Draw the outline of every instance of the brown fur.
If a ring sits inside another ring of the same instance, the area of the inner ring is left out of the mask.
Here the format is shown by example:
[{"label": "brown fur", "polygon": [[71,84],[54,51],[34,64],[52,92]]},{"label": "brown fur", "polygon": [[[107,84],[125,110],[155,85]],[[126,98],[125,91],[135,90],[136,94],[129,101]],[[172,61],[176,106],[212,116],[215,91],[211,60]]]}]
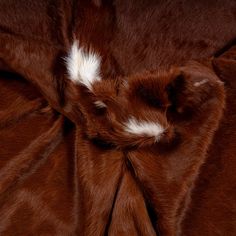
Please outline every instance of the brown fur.
[{"label": "brown fur", "polygon": [[[224,92],[222,84],[208,68],[198,63],[192,63],[178,70],[172,70],[168,73],[151,74],[145,73],[128,79],[128,85],[122,85],[118,93],[113,86],[117,87],[117,81],[107,81],[97,82],[99,86],[95,84],[92,96],[104,102],[107,106],[101,114],[89,116],[94,111],[86,108],[86,123],[85,127],[89,127],[88,136],[97,141],[110,143],[117,147],[125,152],[124,160],[128,165],[125,169],[125,174],[130,172],[137,183],[146,203],[153,207],[153,222],[155,230],[159,227],[163,235],[171,235],[180,234],[180,224],[188,205],[188,196],[199,168],[204,161],[206,150],[216,128],[224,106]],[[123,118],[127,119],[130,115],[165,125],[169,123],[167,131],[158,143],[144,137],[137,137],[127,136],[120,125]],[[131,236],[131,232],[124,230],[126,226],[118,225],[111,231],[119,232],[119,236],[127,233]],[[195,87],[193,83],[200,80],[207,79],[205,84]],[[127,206],[127,212],[135,211],[135,206],[131,205]],[[125,212],[115,217],[119,218],[128,217]],[[154,106],[149,99],[162,103]],[[144,98],[140,90],[140,86],[143,93],[146,89]],[[135,215],[138,219],[145,216]],[[108,96],[104,91],[109,91]],[[112,220],[117,221],[114,216]],[[143,231],[142,235],[146,235]],[[86,100],[89,100],[89,95]]]},{"label": "brown fur", "polygon": [[[236,35],[235,1],[144,1],[104,0],[82,1],[4,1],[0,2],[0,97],[0,235],[77,235],[81,236],[108,235],[192,235],[235,235],[236,229],[234,222],[236,218],[234,178],[234,144],[234,105],[235,49],[230,47]],[[85,47],[93,47],[102,57],[102,82],[94,85],[94,95],[69,80],[63,59],[75,38]],[[158,143],[144,137],[129,136],[119,126],[130,114],[135,117],[157,121],[169,127],[167,132]],[[224,105],[224,87],[219,78],[226,82],[226,111],[218,128]],[[93,105],[96,100],[103,100],[108,108],[100,110]],[[197,87],[193,84],[205,79],[209,81]],[[229,50],[222,58],[221,52]]]}]

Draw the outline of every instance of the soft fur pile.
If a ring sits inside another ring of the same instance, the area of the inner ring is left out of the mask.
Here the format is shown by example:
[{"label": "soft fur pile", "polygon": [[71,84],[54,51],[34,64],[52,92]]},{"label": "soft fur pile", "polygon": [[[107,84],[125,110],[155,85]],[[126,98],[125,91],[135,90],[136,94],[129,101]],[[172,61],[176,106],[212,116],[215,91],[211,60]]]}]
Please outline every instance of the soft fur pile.
[{"label": "soft fur pile", "polygon": [[236,234],[235,148],[235,101],[236,49],[233,45],[236,34],[236,3],[231,0],[222,2],[180,1],[130,1],[120,0],[62,1],[44,1],[2,0],[0,4],[0,159],[0,235],[68,235],[91,236],[150,235],[179,236],[218,235],[232,236]]}]

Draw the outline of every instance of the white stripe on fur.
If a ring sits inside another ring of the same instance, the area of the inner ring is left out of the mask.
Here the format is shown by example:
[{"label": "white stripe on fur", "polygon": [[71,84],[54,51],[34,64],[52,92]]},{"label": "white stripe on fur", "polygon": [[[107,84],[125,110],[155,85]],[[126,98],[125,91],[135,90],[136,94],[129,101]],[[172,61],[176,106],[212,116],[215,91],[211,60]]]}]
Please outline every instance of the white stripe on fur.
[{"label": "white stripe on fur", "polygon": [[94,103],[97,108],[106,108],[107,106],[104,102],[100,101],[95,101]]},{"label": "white stripe on fur", "polygon": [[154,122],[146,121],[139,121],[133,117],[132,117],[124,124],[124,128],[126,132],[137,135],[145,135],[150,137],[154,137],[156,142],[158,141],[165,130],[165,128],[159,124]]},{"label": "white stripe on fur", "polygon": [[194,84],[195,87],[198,87],[208,82],[207,78],[206,80],[205,78],[204,80],[196,82]]},{"label": "white stripe on fur", "polygon": [[74,82],[82,84],[91,90],[92,88],[92,84],[96,81],[100,81],[100,75],[99,77],[101,60],[100,58],[96,53],[91,51],[87,52],[81,47],[79,47],[77,41],[74,41],[68,56],[66,60],[67,69],[69,74],[69,78]]}]

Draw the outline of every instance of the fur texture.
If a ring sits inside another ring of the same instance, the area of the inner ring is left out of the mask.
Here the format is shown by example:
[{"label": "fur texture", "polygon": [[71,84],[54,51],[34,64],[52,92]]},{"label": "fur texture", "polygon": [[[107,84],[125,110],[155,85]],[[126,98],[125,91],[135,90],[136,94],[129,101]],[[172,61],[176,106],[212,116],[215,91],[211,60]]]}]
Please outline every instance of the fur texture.
[{"label": "fur texture", "polygon": [[[0,151],[0,235],[61,235],[100,236],[104,235],[181,236],[213,235],[234,236],[236,232],[235,183],[235,85],[234,80],[236,72],[234,40],[236,36],[235,0],[205,2],[199,1],[139,1],[133,0],[45,1],[1,0],[0,8]],[[158,124],[165,130],[156,142],[155,136],[150,138],[144,131],[140,134],[127,132],[123,127],[133,116],[135,120]],[[86,63],[79,63],[78,54]],[[225,107],[225,91],[227,96]]]},{"label": "fur texture", "polygon": [[161,136],[165,130],[162,126],[157,123],[159,122],[153,122],[136,120],[134,117],[132,117],[128,119],[128,121],[124,124],[124,128],[126,132],[137,135],[145,135],[149,137],[154,137],[156,143],[159,140]]},{"label": "fur texture", "polygon": [[98,55],[97,55],[93,52],[85,52],[83,48],[80,48],[77,42],[75,41],[72,46],[70,52],[69,56],[66,59],[67,69],[68,67],[69,78],[73,81],[77,83],[83,84],[85,86],[89,89],[91,89],[93,83],[100,80],[100,75],[99,77],[100,69],[100,59]]}]

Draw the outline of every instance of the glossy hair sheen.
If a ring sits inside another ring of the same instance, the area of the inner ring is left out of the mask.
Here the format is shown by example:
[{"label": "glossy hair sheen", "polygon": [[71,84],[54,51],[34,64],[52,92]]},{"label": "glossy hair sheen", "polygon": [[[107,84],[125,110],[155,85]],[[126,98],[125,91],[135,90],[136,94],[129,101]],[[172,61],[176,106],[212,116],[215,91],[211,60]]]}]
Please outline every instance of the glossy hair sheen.
[{"label": "glossy hair sheen", "polygon": [[[235,45],[236,31],[236,2],[232,0],[220,1],[165,0],[161,1],[147,0],[74,0],[31,1],[17,0],[0,0],[0,7],[0,236],[22,235],[131,236],[197,236],[236,236],[235,140],[236,130],[235,118],[236,64],[236,49]],[[75,42],[84,49],[79,54],[90,62],[84,65],[85,71],[92,65],[96,73],[78,73],[79,61],[75,55],[69,61],[73,67],[68,68],[68,59]],[[89,83],[77,82],[77,76],[92,76]],[[86,52],[94,52],[100,59],[94,62],[95,57],[86,57]]]}]

